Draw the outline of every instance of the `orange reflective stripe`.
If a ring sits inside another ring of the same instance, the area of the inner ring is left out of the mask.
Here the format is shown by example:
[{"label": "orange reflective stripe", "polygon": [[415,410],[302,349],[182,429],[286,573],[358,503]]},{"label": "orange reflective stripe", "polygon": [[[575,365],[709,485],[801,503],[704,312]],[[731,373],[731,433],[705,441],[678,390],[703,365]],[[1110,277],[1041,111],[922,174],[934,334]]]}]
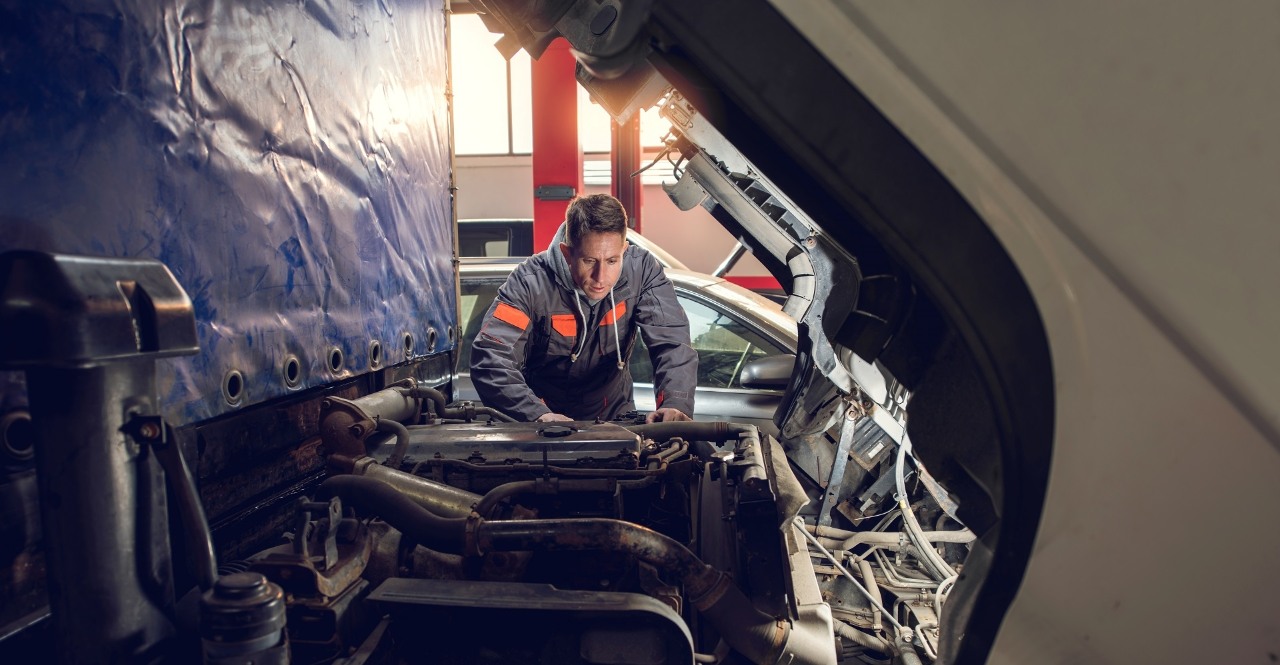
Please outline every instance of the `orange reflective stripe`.
[{"label": "orange reflective stripe", "polygon": [[494,312],[493,317],[507,323],[523,331],[528,327],[530,321],[528,316],[515,307],[503,302],[499,302]]},{"label": "orange reflective stripe", "polygon": [[552,326],[555,331],[561,335],[567,337],[575,337],[577,333],[577,323],[574,314],[556,314],[551,316]]},{"label": "orange reflective stripe", "polygon": [[600,324],[602,326],[614,324],[626,311],[626,303],[625,302],[618,303],[614,309],[605,314]]}]

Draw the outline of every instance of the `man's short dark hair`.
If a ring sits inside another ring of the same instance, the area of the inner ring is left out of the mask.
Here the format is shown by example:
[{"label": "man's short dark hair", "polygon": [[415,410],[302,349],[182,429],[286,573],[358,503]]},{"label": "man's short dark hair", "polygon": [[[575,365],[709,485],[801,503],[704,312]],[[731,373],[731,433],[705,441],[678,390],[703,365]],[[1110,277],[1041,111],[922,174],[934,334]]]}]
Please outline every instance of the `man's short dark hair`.
[{"label": "man's short dark hair", "polygon": [[619,233],[625,235],[628,226],[626,212],[619,200],[607,194],[595,194],[587,196],[578,197],[571,201],[566,211],[567,233],[567,245],[576,246],[589,233]]}]

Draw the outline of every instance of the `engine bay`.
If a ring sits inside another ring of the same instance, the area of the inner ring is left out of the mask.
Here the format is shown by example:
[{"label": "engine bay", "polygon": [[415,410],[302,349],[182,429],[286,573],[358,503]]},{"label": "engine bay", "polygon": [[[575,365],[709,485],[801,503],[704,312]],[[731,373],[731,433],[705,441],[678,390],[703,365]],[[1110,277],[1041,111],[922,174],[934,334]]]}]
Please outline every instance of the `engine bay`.
[{"label": "engine bay", "polygon": [[[331,396],[320,400],[318,451],[327,469],[285,502],[285,530],[272,545],[235,559],[217,557],[208,522],[183,504],[182,475],[163,465],[170,484],[185,554],[174,557],[172,585],[195,585],[169,608],[157,608],[161,639],[147,652],[124,659],[161,662],[376,663],[887,663],[907,652],[936,658],[939,615],[973,535],[948,516],[918,468],[895,474],[908,457],[867,417],[862,422],[864,444],[854,449],[853,493],[838,505],[852,518],[842,527],[815,524],[809,475],[795,470],[778,441],[753,426],[723,422],[645,423],[641,413],[614,422],[518,423],[472,402],[448,404],[444,393],[409,379],[354,399]],[[35,658],[53,634],[95,619],[76,612],[55,623],[47,616],[0,641],[6,657]],[[150,431],[143,422],[131,431],[144,444]],[[131,591],[118,581],[112,592],[127,598]]]}]

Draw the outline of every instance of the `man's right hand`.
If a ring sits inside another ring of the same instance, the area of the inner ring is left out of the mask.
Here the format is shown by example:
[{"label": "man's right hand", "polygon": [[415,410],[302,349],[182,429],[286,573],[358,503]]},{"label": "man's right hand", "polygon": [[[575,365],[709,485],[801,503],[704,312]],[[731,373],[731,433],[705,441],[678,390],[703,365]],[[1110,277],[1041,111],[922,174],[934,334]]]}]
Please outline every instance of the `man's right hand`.
[{"label": "man's right hand", "polygon": [[558,413],[549,412],[538,417],[536,422],[571,422],[572,418],[566,416]]}]

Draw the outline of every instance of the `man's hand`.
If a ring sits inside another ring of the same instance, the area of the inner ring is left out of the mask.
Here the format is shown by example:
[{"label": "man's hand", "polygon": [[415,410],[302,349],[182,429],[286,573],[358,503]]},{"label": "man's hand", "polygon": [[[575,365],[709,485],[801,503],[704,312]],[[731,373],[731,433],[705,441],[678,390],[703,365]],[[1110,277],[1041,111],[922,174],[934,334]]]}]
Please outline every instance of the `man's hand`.
[{"label": "man's hand", "polygon": [[691,421],[692,418],[678,409],[670,408],[660,408],[648,414],[646,418],[646,423],[662,422]]},{"label": "man's hand", "polygon": [[536,422],[571,422],[572,418],[566,416],[558,413],[548,412],[537,418]]}]

